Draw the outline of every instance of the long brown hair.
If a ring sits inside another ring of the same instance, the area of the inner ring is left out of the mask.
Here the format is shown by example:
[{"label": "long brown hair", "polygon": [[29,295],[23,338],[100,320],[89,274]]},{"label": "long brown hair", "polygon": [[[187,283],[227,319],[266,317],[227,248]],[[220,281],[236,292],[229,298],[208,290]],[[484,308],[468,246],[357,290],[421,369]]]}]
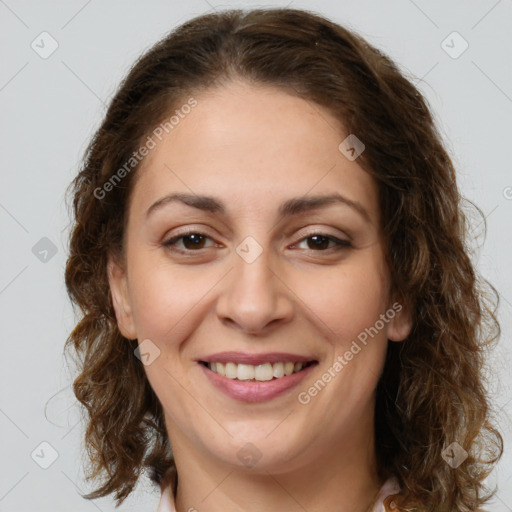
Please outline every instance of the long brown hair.
[{"label": "long brown hair", "polygon": [[[155,45],[134,64],[109,106],[105,118],[88,146],[81,169],[72,183],[74,220],[65,275],[69,297],[80,309],[81,317],[65,344],[79,356],[80,371],[74,383],[74,393],[87,411],[86,447],[91,465],[88,480],[106,477],[98,489],[84,497],[95,498],[114,493],[119,506],[132,491],[142,471],[148,471],[155,482],[163,486],[176,471],[161,406],[149,384],[141,363],[133,354],[138,341],[125,339],[118,330],[107,278],[107,254],[122,256],[128,202],[139,164],[130,160],[153,130],[192,94],[237,78],[278,87],[329,109],[346,129],[366,145],[357,163],[374,177],[378,185],[382,224],[393,288],[413,314],[413,329],[404,343],[388,343],[387,361],[376,391],[376,444],[380,477],[396,476],[401,486],[401,508],[421,504],[427,511],[474,511],[488,499],[483,481],[502,454],[502,437],[492,422],[483,374],[485,355],[501,331],[497,319],[498,294],[493,286],[477,274],[471,260],[469,243],[470,225],[457,185],[455,171],[424,98],[390,59],[353,32],[314,13],[295,9],[279,9],[231,10],[200,16],[188,21]],[[453,441],[468,453],[467,459],[455,469],[442,454]]]}]

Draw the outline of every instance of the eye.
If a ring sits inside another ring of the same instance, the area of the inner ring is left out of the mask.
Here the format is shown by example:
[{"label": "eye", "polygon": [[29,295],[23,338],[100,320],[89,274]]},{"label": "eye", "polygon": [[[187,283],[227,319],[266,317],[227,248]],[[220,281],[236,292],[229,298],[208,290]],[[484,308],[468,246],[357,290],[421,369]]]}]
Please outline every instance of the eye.
[{"label": "eye", "polygon": [[[324,252],[330,249],[340,250],[340,249],[352,247],[352,244],[347,240],[342,240],[335,237],[331,235],[320,233],[313,233],[301,239],[296,245],[306,242],[308,246],[306,249],[319,252],[317,251]],[[328,247],[329,243],[333,243],[335,245]],[[313,243],[307,243],[310,239]]]},{"label": "eye", "polygon": [[[210,237],[200,232],[190,231],[173,237],[161,245],[182,254],[199,251],[209,247],[205,247],[205,242],[207,239],[212,240]],[[321,252],[325,252],[331,249],[338,250],[352,247],[352,244],[347,240],[342,240],[331,235],[320,233],[313,233],[298,241],[297,243],[291,246],[293,248],[305,242],[307,245],[306,250]],[[182,247],[178,244],[182,242]]]},{"label": "eye", "polygon": [[[163,243],[162,245],[171,249],[172,250],[183,253],[191,252],[205,248],[204,243],[205,239],[212,239],[205,234],[198,232],[191,231],[176,236]],[[183,241],[184,248],[176,246],[178,241]]]}]

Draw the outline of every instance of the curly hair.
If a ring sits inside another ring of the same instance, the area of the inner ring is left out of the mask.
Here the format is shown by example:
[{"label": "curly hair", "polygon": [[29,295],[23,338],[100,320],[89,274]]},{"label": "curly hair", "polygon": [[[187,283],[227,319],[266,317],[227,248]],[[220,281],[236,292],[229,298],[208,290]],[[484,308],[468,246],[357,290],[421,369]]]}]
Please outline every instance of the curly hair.
[{"label": "curly hair", "polygon": [[[235,9],[199,16],[176,28],[137,60],[114,95],[103,121],[86,150],[80,171],[71,184],[74,216],[64,280],[71,301],[80,308],[81,318],[65,342],[79,357],[80,370],[72,389],[88,414],[85,441],[90,464],[87,480],[106,477],[97,490],[83,497],[90,499],[114,493],[118,507],[133,490],[142,470],[149,471],[151,480],[162,487],[175,479],[176,468],[165,426],[162,408],[134,351],[138,341],[124,338],[118,328],[107,277],[107,255],[123,258],[127,210],[140,163],[127,171],[125,167],[147,137],[187,96],[242,78],[248,82],[278,87],[311,102],[327,107],[347,131],[364,141],[365,149],[357,163],[377,180],[383,234],[393,290],[410,309],[414,326],[404,343],[389,343],[384,368],[376,390],[375,432],[378,468],[381,477],[396,476],[401,486],[400,508],[407,509],[421,505],[426,511],[475,511],[492,496],[483,483],[503,453],[503,438],[494,424],[484,378],[486,355],[501,333],[497,317],[499,296],[495,288],[477,273],[471,259],[469,216],[464,211],[464,200],[458,190],[454,168],[425,99],[393,61],[355,33],[311,11],[283,8],[245,10]],[[455,441],[468,453],[467,459],[456,469],[443,460],[443,451]],[[115,173],[124,168],[123,179],[113,180]]]}]

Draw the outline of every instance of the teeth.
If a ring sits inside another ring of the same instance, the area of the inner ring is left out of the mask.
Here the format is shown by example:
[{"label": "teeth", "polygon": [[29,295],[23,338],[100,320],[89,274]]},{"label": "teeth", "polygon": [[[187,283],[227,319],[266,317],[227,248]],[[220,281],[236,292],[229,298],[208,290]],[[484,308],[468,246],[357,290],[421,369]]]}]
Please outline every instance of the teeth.
[{"label": "teeth", "polygon": [[237,379],[240,380],[250,380],[254,379],[255,375],[255,367],[251,365],[243,364],[238,364],[237,367]]},{"label": "teeth", "polygon": [[261,381],[265,381],[272,380],[273,378],[273,365],[269,363],[264,363],[264,364],[256,366],[254,372],[255,376],[255,380]]},{"label": "teeth", "polygon": [[[227,362],[225,366],[225,376],[228,378],[233,379],[237,378],[237,365],[231,362]],[[211,371],[216,371],[216,368],[209,368],[213,370]]]},{"label": "teeth", "polygon": [[273,376],[277,378],[280,378],[284,376],[284,364],[280,362],[279,363],[275,363],[273,366]]},{"label": "teeth", "polygon": [[290,375],[293,373],[294,369],[294,363],[292,362],[288,362],[284,364],[284,371],[286,376]]},{"label": "teeth", "polygon": [[226,375],[225,366],[223,363],[217,362],[215,371],[221,375],[224,376]]},{"label": "teeth", "polygon": [[302,370],[306,364],[303,363],[284,362],[272,363],[266,363],[255,366],[247,364],[236,364],[232,362],[228,362],[225,364],[218,362],[208,363],[209,369],[221,375],[231,379],[245,380],[268,381],[274,378],[280,378]]}]

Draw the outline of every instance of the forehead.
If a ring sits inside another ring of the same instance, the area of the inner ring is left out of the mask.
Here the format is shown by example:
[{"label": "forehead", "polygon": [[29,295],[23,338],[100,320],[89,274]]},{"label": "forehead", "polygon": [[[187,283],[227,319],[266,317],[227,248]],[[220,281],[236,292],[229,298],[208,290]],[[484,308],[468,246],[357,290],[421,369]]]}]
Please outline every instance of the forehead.
[{"label": "forehead", "polygon": [[132,199],[133,208],[138,210],[149,207],[151,203],[167,193],[178,191],[224,198],[228,207],[257,214],[272,208],[291,197],[338,192],[363,205],[376,223],[378,217],[376,185],[373,178],[357,164],[357,159],[351,162],[338,148],[348,134],[344,132],[341,122],[332,115],[328,109],[274,87],[234,82],[193,96],[198,104],[180,116],[179,121],[169,132],[164,134],[142,163]]}]

